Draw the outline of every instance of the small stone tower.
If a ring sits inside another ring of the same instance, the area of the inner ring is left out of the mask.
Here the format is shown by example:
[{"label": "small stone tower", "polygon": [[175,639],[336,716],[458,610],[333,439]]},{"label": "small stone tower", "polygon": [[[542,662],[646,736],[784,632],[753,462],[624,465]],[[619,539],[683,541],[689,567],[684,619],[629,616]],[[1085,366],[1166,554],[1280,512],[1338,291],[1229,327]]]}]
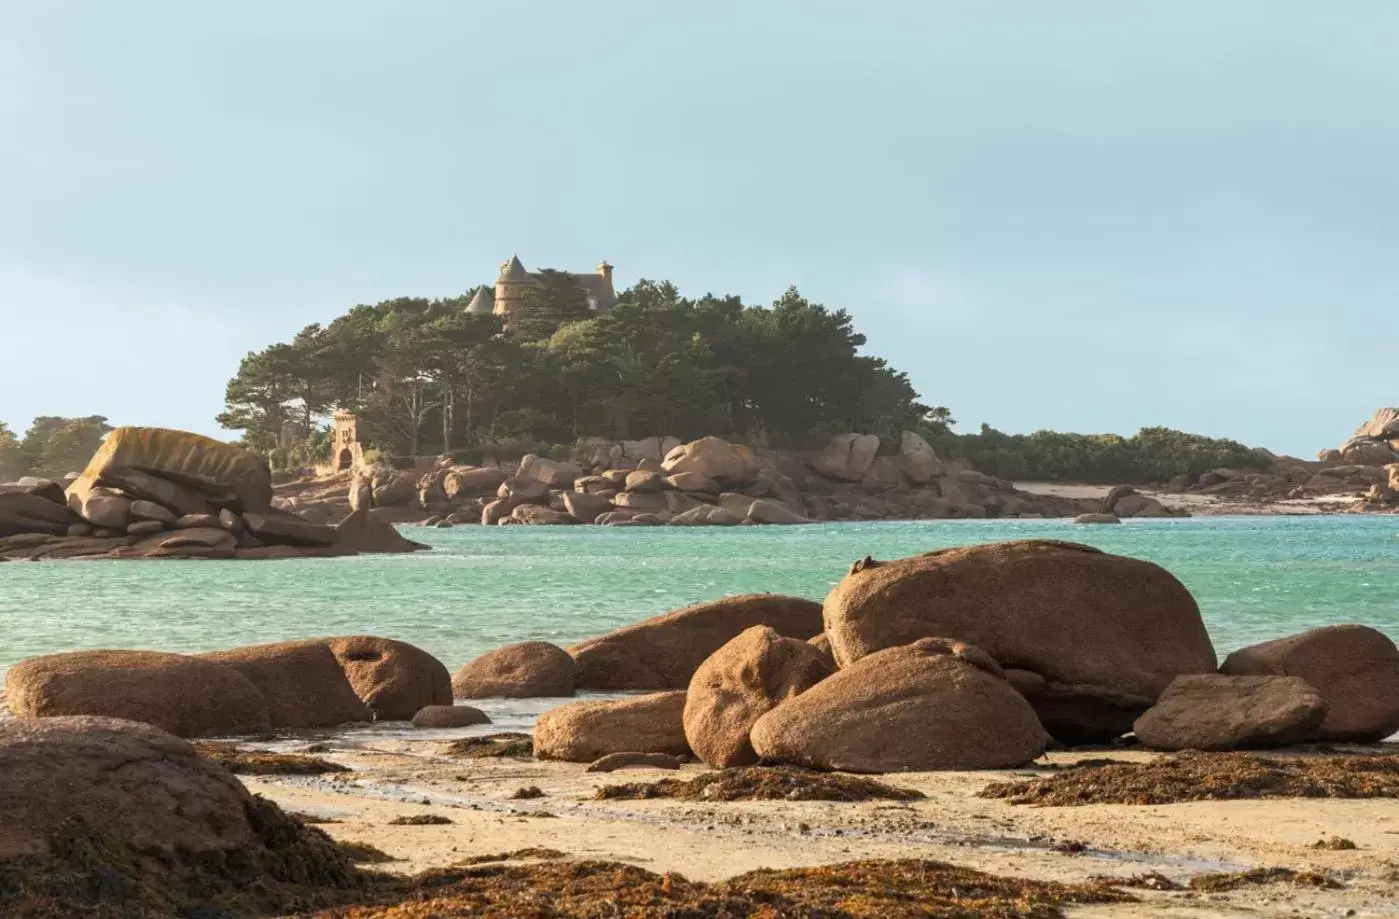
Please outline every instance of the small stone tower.
[{"label": "small stone tower", "polygon": [[494,312],[502,316],[507,327],[513,323],[525,306],[526,293],[533,280],[516,255],[501,265],[500,273],[496,281],[494,304]]},{"label": "small stone tower", "polygon": [[335,471],[343,471],[358,468],[363,465],[363,448],[357,437],[357,419],[353,413],[343,409],[333,412],[334,429],[332,445],[332,466]]}]

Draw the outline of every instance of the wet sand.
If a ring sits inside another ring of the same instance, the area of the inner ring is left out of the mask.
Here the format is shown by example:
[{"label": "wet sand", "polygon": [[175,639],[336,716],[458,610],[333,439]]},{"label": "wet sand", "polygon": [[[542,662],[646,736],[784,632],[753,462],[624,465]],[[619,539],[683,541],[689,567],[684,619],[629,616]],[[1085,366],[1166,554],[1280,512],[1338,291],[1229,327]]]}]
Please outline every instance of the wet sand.
[{"label": "wet sand", "polygon": [[[927,800],[908,802],[713,802],[678,800],[595,800],[600,785],[697,776],[706,767],[688,764],[678,772],[633,768],[610,774],[587,773],[582,765],[523,760],[466,759],[446,756],[441,740],[366,739],[315,754],[352,767],[353,773],[320,777],[243,777],[249,788],[293,811],[339,822],[318,824],[335,838],[371,844],[399,860],[377,867],[406,874],[450,865],[460,859],[532,847],[558,848],[572,857],[614,860],[707,882],[759,868],[788,868],[871,858],[930,858],[1000,874],[1059,881],[1082,881],[1096,875],[1128,876],[1155,871],[1180,883],[1202,874],[1276,866],[1320,872],[1344,885],[1339,889],[1299,888],[1286,883],[1247,886],[1227,893],[1133,891],[1143,897],[1142,905],[1072,908],[1071,916],[1343,916],[1351,908],[1359,915],[1399,916],[1399,800],[1284,799],[1141,806],[1025,807],[975,796],[989,783],[1045,773],[1045,769],[905,774],[882,777],[889,784],[923,791]],[[1050,754],[1036,766],[1107,756],[1121,760],[1145,760],[1155,754],[1117,750]],[[447,817],[451,824],[396,826],[389,821],[422,813]],[[1338,836],[1351,840],[1357,848],[1340,851],[1312,848],[1318,841]],[[545,793],[540,799],[514,800],[510,795],[531,785]],[[297,743],[278,743],[278,750],[297,750]]]}]

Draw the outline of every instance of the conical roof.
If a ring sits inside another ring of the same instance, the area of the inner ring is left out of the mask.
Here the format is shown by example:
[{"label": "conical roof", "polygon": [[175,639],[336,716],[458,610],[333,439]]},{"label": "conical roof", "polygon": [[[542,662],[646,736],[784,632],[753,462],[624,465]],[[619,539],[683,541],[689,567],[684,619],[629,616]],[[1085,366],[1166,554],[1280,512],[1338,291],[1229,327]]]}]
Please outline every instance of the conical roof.
[{"label": "conical roof", "polygon": [[493,289],[488,286],[481,286],[466,307],[467,312],[487,314],[494,312],[494,298]]},{"label": "conical roof", "polygon": [[512,255],[511,259],[503,265],[499,279],[502,280],[520,282],[527,282],[531,280],[529,274],[520,261],[517,255]]}]

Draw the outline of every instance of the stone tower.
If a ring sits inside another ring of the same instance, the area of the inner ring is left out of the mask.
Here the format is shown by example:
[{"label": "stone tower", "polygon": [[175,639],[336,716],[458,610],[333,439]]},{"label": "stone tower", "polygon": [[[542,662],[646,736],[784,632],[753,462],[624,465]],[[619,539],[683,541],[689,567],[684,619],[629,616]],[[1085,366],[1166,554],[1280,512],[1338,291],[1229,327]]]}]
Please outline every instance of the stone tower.
[{"label": "stone tower", "polygon": [[[528,272],[516,255],[502,264],[492,292],[484,287],[475,294],[467,307],[468,312],[479,313],[492,312],[501,317],[507,329],[520,317],[525,309],[529,289],[539,282],[541,275]],[[613,266],[604,260],[592,273],[563,272],[572,279],[586,299],[589,309],[594,312],[606,311],[616,304],[617,298],[613,283]]]},{"label": "stone tower", "polygon": [[533,280],[516,255],[501,265],[500,273],[496,281],[494,303],[494,312],[502,316],[506,325],[511,325],[525,306],[526,293]]}]

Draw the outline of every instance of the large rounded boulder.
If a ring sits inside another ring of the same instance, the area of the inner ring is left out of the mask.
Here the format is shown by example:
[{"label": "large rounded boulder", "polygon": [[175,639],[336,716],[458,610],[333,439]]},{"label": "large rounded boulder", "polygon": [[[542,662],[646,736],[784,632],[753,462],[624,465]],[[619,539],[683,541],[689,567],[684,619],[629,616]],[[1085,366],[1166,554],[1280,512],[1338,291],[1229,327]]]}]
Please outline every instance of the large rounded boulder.
[{"label": "large rounded boulder", "polygon": [[718,437],[709,436],[674,447],[663,459],[662,467],[665,474],[671,476],[695,473],[702,477],[725,484],[736,485],[747,483],[754,475],[755,465],[746,453]]},{"label": "large rounded boulder", "polygon": [[459,669],[452,679],[453,694],[459,699],[568,697],[573,696],[577,667],[572,657],[558,646],[543,641],[527,641],[502,647],[481,656]]},{"label": "large rounded boulder", "polygon": [[326,727],[347,723],[371,721],[371,711],[356,694],[336,657],[324,643],[313,641],[295,641],[237,648],[200,655],[202,659],[219,663],[238,671],[259,690],[266,704],[272,727],[292,729]]},{"label": "large rounded boulder", "polygon": [[264,731],[272,727],[268,707],[259,689],[238,670],[219,662],[170,653],[122,650],[93,650],[46,655],[25,660],[8,670],[5,683],[9,708],[18,717],[101,716],[148,723],[181,737]]},{"label": "large rounded boulder", "polygon": [[198,756],[190,744],[150,725],[99,717],[58,717],[0,723],[0,805],[6,818],[0,822],[0,858],[46,854],[54,832],[68,819],[77,817],[96,829],[106,829],[138,848],[205,852],[228,851],[248,844],[253,836],[242,810],[249,796],[236,778],[219,766]]},{"label": "large rounded boulder", "polygon": [[723,768],[756,764],[759,760],[748,736],[757,719],[781,703],[811,688],[834,672],[828,655],[808,641],[783,637],[768,626],[754,626],[727,643],[701,665],[690,682],[684,712],[684,732],[690,747],[699,758],[712,767]]},{"label": "large rounded boulder", "polygon": [[1004,768],[1026,764],[1042,754],[1049,739],[1028,702],[1006,681],[1000,667],[985,652],[957,641],[930,638],[867,655],[801,694],[778,705],[757,720],[749,736],[759,757],[811,768],[866,773]]},{"label": "large rounded boulder", "polygon": [[373,713],[377,721],[407,721],[427,705],[453,705],[451,675],[443,664],[424,650],[404,642],[370,636],[349,636],[321,640],[335,657],[355,693]]},{"label": "large rounded boulder", "polygon": [[[242,512],[265,512],[270,508],[272,496],[271,474],[266,458],[242,448],[193,433],[159,428],[121,427],[109,434],[80,476],[69,485],[67,492],[71,506],[76,510],[85,502],[92,491],[100,486],[122,487],[128,484],[127,470],[131,470],[197,491],[215,504]],[[161,488],[138,496],[161,502],[166,496]],[[200,512],[201,508],[171,508],[183,513]]]},{"label": "large rounded boulder", "polygon": [[657,616],[568,648],[578,665],[577,688],[582,689],[613,690],[646,690],[685,689],[701,664],[727,642],[753,626],[768,625],[780,635],[807,640],[822,631],[821,605],[808,599],[768,594],[751,594],[725,598]]},{"label": "large rounded boulder", "polygon": [[188,743],[150,725],[105,718],[57,717],[0,723],[0,873],[15,883],[0,884],[0,914],[11,916],[107,916],[284,915],[318,903],[331,904],[364,883],[349,860],[325,834],[297,823],[268,801],[253,797],[229,771],[202,756]]},{"label": "large rounded boulder", "polygon": [[626,752],[682,755],[689,752],[683,722],[686,695],[683,691],[658,693],[616,700],[574,702],[551,710],[538,717],[533,735],[535,756],[544,759],[590,763],[607,755]]},{"label": "large rounded boulder", "polygon": [[1235,676],[1273,675],[1299,677],[1318,690],[1326,704],[1327,712],[1316,733],[1318,738],[1327,741],[1374,742],[1399,732],[1399,651],[1392,640],[1375,629],[1357,623],[1324,627],[1238,650],[1228,655],[1220,671]]},{"label": "large rounded boulder", "polygon": [[1194,598],[1174,576],[1157,565],[1069,542],[1030,540],[943,550],[890,562],[859,561],[824,602],[825,627],[837,663],[844,668],[873,653],[929,637],[950,637],[980,647],[1003,667],[1037,673],[1046,683],[1030,700],[1055,738],[1067,743],[1102,741],[1125,732],[1178,674],[1214,672],[1217,659]]},{"label": "large rounded boulder", "polygon": [[1134,732],[1139,741],[1148,748],[1166,751],[1192,750],[1221,751],[1275,747],[1310,740],[1326,715],[1326,705],[1317,689],[1296,676],[1226,676],[1214,674],[1183,675],[1170,684],[1154,706],[1135,721]]}]

